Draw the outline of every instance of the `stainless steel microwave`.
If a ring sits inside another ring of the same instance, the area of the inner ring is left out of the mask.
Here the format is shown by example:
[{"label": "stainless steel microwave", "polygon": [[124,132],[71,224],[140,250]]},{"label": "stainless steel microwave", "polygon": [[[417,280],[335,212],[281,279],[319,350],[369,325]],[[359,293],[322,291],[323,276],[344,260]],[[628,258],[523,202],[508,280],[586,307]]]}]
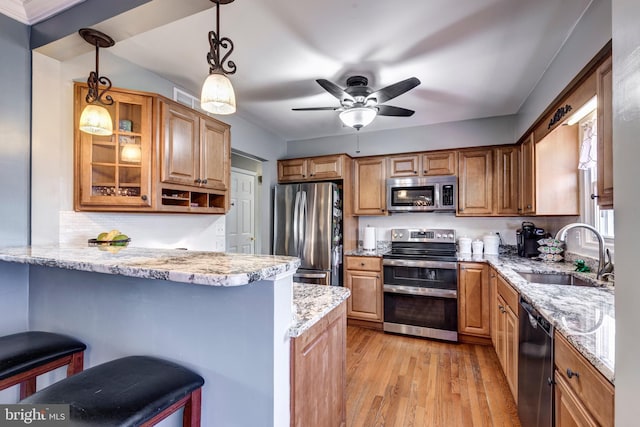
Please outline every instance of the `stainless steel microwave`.
[{"label": "stainless steel microwave", "polygon": [[390,212],[455,212],[456,208],[457,192],[457,176],[433,176],[431,177],[391,178],[387,179],[387,210]]}]

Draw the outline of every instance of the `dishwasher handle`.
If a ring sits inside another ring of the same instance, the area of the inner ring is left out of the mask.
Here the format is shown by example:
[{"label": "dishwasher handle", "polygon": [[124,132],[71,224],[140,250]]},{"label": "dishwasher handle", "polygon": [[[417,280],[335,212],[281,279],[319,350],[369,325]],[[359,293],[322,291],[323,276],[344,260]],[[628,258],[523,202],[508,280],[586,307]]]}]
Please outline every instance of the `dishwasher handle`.
[{"label": "dishwasher handle", "polygon": [[552,335],[553,331],[553,327],[551,323],[544,318],[536,309],[521,296],[520,299],[520,305],[521,307],[529,317],[530,322],[532,327],[541,327],[548,335]]}]

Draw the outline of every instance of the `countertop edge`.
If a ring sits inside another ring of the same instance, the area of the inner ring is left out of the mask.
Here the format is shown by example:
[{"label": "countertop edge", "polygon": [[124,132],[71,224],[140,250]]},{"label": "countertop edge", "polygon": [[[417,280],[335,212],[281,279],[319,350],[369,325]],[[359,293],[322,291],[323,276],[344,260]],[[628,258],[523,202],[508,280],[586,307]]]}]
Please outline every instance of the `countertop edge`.
[{"label": "countertop edge", "polygon": [[[257,255],[229,254],[217,252],[172,250],[139,248],[123,248],[127,251],[112,254],[101,252],[96,248],[22,247],[20,248],[0,248],[0,261],[80,271],[178,282],[198,285],[227,287],[247,285],[258,281],[271,279],[283,274],[294,273],[300,264],[300,259],[287,257],[276,257],[269,255]],[[217,266],[225,263],[235,265],[229,266]]]},{"label": "countertop edge", "polygon": [[293,283],[293,303],[296,310],[295,314],[295,319],[289,330],[289,338],[296,338],[300,336],[314,325],[335,308],[345,301],[350,296],[350,289],[338,286],[316,285]]}]

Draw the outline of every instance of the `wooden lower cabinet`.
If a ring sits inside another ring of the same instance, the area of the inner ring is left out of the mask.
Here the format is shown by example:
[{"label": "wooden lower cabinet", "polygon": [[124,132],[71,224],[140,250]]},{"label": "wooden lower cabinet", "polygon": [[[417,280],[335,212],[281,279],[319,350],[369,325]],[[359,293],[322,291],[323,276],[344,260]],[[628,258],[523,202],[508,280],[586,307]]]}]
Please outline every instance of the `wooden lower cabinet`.
[{"label": "wooden lower cabinet", "polygon": [[345,286],[352,292],[347,303],[347,315],[349,319],[354,319],[375,322],[382,322],[383,318],[383,304],[382,271],[381,258],[375,257],[345,256],[346,272],[346,281]]},{"label": "wooden lower cabinet", "polygon": [[299,337],[292,339],[291,346],[291,426],[300,427],[346,427],[346,303],[343,302]]},{"label": "wooden lower cabinet", "polygon": [[556,427],[579,426],[591,426],[614,427],[614,386],[599,372],[560,334],[556,331],[554,340],[555,380],[556,384],[555,391],[555,403],[556,407],[555,422]]},{"label": "wooden lower cabinet", "polygon": [[598,427],[600,426],[589,414],[586,409],[562,378],[558,379],[559,375],[556,371],[555,398],[555,427]]},{"label": "wooden lower cabinet", "polygon": [[472,263],[464,262],[459,264],[458,293],[459,314],[458,317],[458,333],[464,334],[490,338],[490,315],[489,284],[488,265],[483,263]]},{"label": "wooden lower cabinet", "polygon": [[518,350],[519,340],[518,293],[501,277],[492,269],[490,274],[495,276],[492,281],[492,305],[491,309],[492,325],[492,341],[507,381],[515,401],[517,404],[518,392]]}]

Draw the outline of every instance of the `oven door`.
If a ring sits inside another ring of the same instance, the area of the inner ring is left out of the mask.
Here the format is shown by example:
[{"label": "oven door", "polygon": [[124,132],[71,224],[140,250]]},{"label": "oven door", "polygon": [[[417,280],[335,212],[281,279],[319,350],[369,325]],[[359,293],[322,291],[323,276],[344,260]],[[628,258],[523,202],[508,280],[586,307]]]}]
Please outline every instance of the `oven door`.
[{"label": "oven door", "polygon": [[457,341],[458,318],[457,311],[457,263],[451,262],[387,259],[383,259],[384,271],[384,318],[383,329],[388,332],[398,333],[452,341]]}]

